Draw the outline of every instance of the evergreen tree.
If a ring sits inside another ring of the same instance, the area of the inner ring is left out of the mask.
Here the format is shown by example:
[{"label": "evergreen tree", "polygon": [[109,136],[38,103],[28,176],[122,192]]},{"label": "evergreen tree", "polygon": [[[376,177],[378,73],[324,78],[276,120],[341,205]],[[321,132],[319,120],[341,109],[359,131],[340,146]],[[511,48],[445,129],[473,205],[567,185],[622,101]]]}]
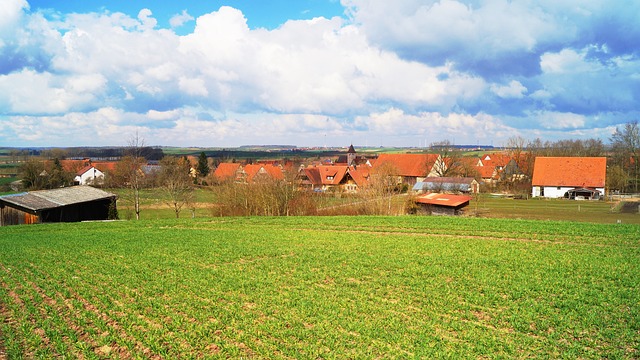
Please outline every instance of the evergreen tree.
[{"label": "evergreen tree", "polygon": [[205,177],[209,174],[210,170],[206,154],[202,151],[198,158],[197,171],[199,176],[201,177]]}]

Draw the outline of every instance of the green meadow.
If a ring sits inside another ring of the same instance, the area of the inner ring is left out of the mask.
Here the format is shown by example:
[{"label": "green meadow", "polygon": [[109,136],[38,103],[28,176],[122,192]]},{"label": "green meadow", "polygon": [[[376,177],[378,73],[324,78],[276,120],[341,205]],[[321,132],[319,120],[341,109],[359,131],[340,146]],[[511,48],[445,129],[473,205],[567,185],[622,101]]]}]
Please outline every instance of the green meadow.
[{"label": "green meadow", "polygon": [[322,358],[640,358],[640,229],[637,225],[497,219],[405,216],[380,217],[195,218],[0,227],[0,357],[17,358]]}]

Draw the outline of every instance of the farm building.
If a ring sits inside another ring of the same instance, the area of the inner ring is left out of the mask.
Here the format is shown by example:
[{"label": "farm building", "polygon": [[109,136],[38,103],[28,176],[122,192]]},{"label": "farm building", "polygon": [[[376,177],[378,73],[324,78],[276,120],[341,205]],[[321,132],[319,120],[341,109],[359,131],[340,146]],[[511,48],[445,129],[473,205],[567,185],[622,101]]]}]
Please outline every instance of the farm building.
[{"label": "farm building", "polygon": [[109,218],[110,213],[115,213],[115,205],[116,195],[88,186],[76,186],[64,188],[27,192],[23,193],[0,196],[0,226],[11,225],[56,222],[72,222],[92,220],[105,220]]},{"label": "farm building", "polygon": [[464,195],[458,195],[434,193],[427,193],[416,198],[416,204],[419,208],[418,213],[434,215],[460,215],[464,207],[468,206],[472,196]]},{"label": "farm building", "polygon": [[564,198],[581,199],[598,199],[604,194],[606,175],[606,157],[538,157],[535,159],[532,183],[532,197]]},{"label": "farm building", "polygon": [[104,182],[104,173],[91,164],[77,171],[74,181],[75,185],[102,185]]},{"label": "farm building", "polygon": [[479,189],[479,183],[474,178],[466,177],[429,177],[413,186],[412,190],[417,193],[430,192],[451,192],[474,193],[478,193]]}]

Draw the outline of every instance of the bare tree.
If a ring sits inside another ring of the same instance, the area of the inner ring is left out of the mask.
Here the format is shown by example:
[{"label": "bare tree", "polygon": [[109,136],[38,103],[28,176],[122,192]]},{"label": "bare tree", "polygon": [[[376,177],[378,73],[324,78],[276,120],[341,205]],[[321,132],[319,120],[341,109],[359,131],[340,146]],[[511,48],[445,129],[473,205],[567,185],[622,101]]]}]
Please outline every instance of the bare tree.
[{"label": "bare tree", "polygon": [[369,213],[374,214],[385,214],[390,215],[392,212],[392,196],[398,192],[401,185],[401,181],[397,175],[399,171],[391,162],[383,162],[372,169],[367,183],[362,192],[366,206],[365,206]]},{"label": "bare tree", "polygon": [[440,155],[441,162],[434,164],[430,164],[438,177],[447,177],[460,176],[464,171],[464,167],[461,160],[463,154],[457,149],[447,140],[442,141],[433,143],[430,146],[432,152],[436,154]]},{"label": "bare tree", "polygon": [[173,210],[178,219],[183,206],[193,202],[193,182],[189,172],[189,167],[184,158],[179,158],[167,156],[162,159],[160,163],[160,170],[158,176],[158,185],[163,191],[167,197],[165,201]]},{"label": "bare tree", "polygon": [[129,198],[133,204],[136,220],[140,220],[140,191],[143,185],[145,175],[141,167],[146,164],[146,160],[143,155],[144,147],[144,139],[136,132],[128,141],[128,145],[125,151],[126,156],[121,159],[117,171],[123,178],[123,182],[130,190]]},{"label": "bare tree", "polygon": [[610,139],[612,147],[613,157],[613,163],[620,166],[626,170],[629,177],[633,182],[629,187],[638,193],[640,172],[640,129],[637,121],[626,123],[622,129],[616,128]]}]

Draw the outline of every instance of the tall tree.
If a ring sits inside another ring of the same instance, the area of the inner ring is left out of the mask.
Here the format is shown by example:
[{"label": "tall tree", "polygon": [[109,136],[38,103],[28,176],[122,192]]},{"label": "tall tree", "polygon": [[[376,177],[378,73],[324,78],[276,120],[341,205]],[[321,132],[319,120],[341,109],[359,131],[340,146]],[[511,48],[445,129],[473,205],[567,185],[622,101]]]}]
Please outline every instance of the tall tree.
[{"label": "tall tree", "polygon": [[37,190],[46,188],[47,180],[47,175],[44,164],[42,161],[35,159],[30,159],[22,164],[19,168],[19,175],[22,181],[22,185],[25,189],[32,190]]},{"label": "tall tree", "polygon": [[197,169],[198,176],[203,178],[207,177],[210,171],[210,170],[207,157],[205,153],[206,152],[201,152],[198,159]]},{"label": "tall tree", "polygon": [[189,168],[185,162],[186,158],[181,158],[166,156],[160,162],[160,171],[158,175],[158,185],[167,196],[165,201],[174,211],[176,218],[178,218],[181,211],[184,206],[192,202],[193,198],[193,182],[190,175]]},{"label": "tall tree", "polygon": [[122,166],[121,169],[125,178],[125,182],[130,189],[130,198],[134,206],[134,210],[137,221],[140,217],[140,191],[143,186],[144,178],[144,174],[141,167],[146,164],[146,160],[143,155],[145,145],[144,140],[137,132],[129,139],[127,149],[125,150],[126,156],[121,159]]},{"label": "tall tree", "polygon": [[632,182],[627,190],[632,190],[637,193],[639,188],[640,166],[640,129],[637,121],[626,123],[623,128],[616,128],[610,139],[612,147],[613,157],[613,162],[626,170],[628,175]]},{"label": "tall tree", "polygon": [[59,159],[55,158],[49,172],[48,183],[48,188],[57,188],[69,185],[73,179],[73,174],[65,171],[63,168]]}]

